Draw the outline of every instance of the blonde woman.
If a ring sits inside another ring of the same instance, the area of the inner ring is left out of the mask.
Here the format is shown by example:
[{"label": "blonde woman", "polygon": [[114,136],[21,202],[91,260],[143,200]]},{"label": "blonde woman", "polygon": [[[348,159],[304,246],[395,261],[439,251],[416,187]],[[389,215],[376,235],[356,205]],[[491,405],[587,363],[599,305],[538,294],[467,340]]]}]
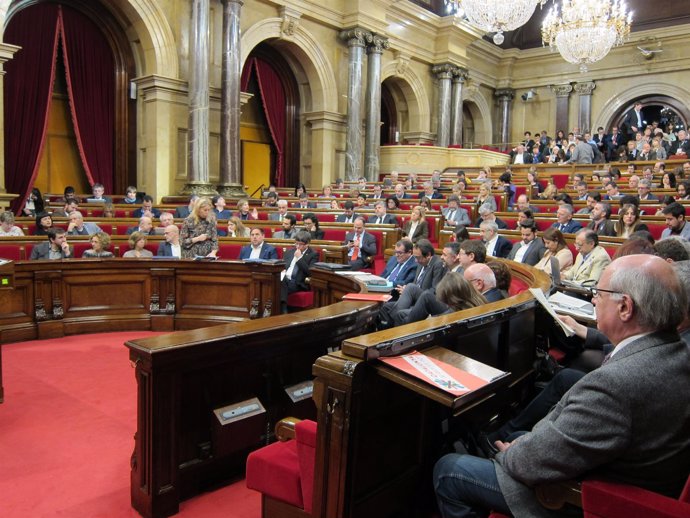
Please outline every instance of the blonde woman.
[{"label": "blonde woman", "polygon": [[135,231],[129,236],[129,242],[130,250],[124,253],[123,258],[149,258],[153,256],[152,252],[146,249],[145,248],[147,241],[147,236],[143,232]]},{"label": "blonde woman", "polygon": [[403,236],[409,238],[414,243],[423,238],[428,240],[429,233],[428,224],[425,220],[425,212],[422,206],[415,206],[411,212],[410,219],[405,222],[403,229]]},{"label": "blonde woman", "polygon": [[207,197],[197,199],[189,216],[184,220],[180,234],[180,238],[182,250],[182,258],[207,257],[216,257],[218,249],[218,238],[215,218],[212,212],[213,206],[211,202]]},{"label": "blonde woman", "polygon": [[487,204],[491,207],[493,212],[497,212],[497,207],[496,202],[494,197],[491,193],[491,182],[488,181],[481,184],[479,188],[479,194],[475,200],[475,204],[477,208],[481,207],[482,205]]},{"label": "blonde woman", "polygon": [[104,232],[98,232],[91,236],[90,242],[92,248],[84,251],[82,258],[110,258],[114,257],[113,253],[109,249],[111,241],[110,236]]}]

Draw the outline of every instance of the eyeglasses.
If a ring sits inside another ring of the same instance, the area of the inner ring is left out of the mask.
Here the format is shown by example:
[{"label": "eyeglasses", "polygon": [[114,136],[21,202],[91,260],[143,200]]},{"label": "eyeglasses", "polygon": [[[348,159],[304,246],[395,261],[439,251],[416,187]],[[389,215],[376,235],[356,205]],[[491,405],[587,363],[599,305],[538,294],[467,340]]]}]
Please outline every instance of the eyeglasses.
[{"label": "eyeglasses", "polygon": [[589,288],[590,293],[591,293],[593,298],[601,297],[601,293],[607,293],[619,295],[624,295],[624,293],[619,291],[603,289],[601,288],[596,288],[592,287],[594,288]]}]

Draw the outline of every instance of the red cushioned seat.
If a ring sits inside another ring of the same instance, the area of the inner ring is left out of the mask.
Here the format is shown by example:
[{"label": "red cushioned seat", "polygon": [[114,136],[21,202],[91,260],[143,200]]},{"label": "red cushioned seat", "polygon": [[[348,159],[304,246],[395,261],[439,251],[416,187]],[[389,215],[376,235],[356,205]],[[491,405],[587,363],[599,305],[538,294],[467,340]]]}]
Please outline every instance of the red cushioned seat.
[{"label": "red cushioned seat", "polygon": [[313,307],[314,301],[314,295],[312,291],[298,291],[288,295],[287,304],[289,307],[304,308],[308,308]]},{"label": "red cushioned seat", "polygon": [[300,470],[297,451],[296,441],[274,443],[253,452],[247,457],[246,482],[247,487],[258,491],[269,497],[285,502],[300,508],[304,508]]}]

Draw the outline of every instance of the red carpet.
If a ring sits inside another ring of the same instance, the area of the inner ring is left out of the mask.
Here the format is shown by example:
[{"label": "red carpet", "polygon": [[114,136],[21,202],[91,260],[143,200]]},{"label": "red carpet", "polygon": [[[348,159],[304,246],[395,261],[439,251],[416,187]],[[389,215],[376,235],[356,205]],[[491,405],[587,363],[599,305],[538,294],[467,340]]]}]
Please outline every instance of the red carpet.
[{"label": "red carpet", "polygon": [[[134,370],[130,366],[125,341],[154,334],[146,331],[89,335],[3,345],[4,403],[0,405],[0,517],[5,518],[80,517],[87,518],[135,518],[139,516],[130,506],[129,487],[129,461],[133,446],[136,411]],[[258,518],[260,514],[260,494],[246,489],[243,481],[181,503],[179,518]]]}]

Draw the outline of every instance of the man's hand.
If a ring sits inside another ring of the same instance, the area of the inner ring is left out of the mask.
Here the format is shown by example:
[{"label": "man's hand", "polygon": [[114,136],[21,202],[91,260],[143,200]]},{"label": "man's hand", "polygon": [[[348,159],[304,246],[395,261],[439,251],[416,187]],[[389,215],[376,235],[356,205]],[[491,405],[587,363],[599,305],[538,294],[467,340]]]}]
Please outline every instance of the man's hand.
[{"label": "man's hand", "polygon": [[205,241],[208,239],[208,235],[205,233],[202,234],[192,239],[192,242],[195,243]]},{"label": "man's hand", "polygon": [[510,442],[505,442],[498,440],[494,442],[494,446],[501,452],[505,451],[510,447],[512,443]]},{"label": "man's hand", "polygon": [[580,323],[570,316],[568,315],[558,315],[558,318],[564,323],[575,331],[575,333],[579,338],[586,339],[587,333],[587,326]]},{"label": "man's hand", "polygon": [[252,218],[255,219],[259,219],[258,212],[257,208],[255,207],[250,213]]},{"label": "man's hand", "polygon": [[70,250],[69,245],[66,240],[65,242],[63,242],[61,246],[63,253],[65,257],[69,257],[70,255]]}]

